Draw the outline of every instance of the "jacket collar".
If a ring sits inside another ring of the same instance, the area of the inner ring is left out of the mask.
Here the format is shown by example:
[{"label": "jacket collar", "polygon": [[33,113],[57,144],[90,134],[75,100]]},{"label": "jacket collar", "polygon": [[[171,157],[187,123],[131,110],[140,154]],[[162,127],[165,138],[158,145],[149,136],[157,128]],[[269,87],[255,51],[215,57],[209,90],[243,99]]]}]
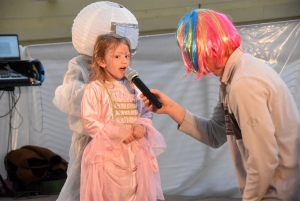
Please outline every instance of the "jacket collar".
[{"label": "jacket collar", "polygon": [[241,57],[244,53],[244,51],[239,47],[232,53],[228,59],[224,68],[224,71],[222,77],[220,78],[220,82],[226,84],[228,84],[227,83],[232,75],[233,71],[238,60],[240,60]]}]

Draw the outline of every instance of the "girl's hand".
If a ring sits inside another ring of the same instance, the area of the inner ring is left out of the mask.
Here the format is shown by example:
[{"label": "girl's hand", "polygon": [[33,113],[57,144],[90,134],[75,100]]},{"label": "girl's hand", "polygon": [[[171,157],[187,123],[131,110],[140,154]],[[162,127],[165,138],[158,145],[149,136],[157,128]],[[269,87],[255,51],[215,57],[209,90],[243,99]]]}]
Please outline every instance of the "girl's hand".
[{"label": "girl's hand", "polygon": [[144,137],[145,133],[146,135],[146,130],[143,126],[138,124],[139,125],[134,125],[132,129],[133,131],[133,135],[134,137],[139,139],[143,137]]},{"label": "girl's hand", "polygon": [[134,136],[132,134],[128,136],[123,142],[127,144],[133,141],[134,140]]}]

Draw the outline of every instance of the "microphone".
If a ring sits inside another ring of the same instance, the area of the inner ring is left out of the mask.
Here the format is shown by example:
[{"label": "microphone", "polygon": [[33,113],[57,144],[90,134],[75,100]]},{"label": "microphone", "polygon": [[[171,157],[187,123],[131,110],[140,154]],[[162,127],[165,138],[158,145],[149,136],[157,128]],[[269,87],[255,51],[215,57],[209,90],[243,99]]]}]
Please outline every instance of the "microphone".
[{"label": "microphone", "polygon": [[150,91],[146,85],[141,81],[138,75],[137,71],[134,70],[129,67],[125,74],[125,76],[129,81],[133,82],[136,87],[143,93],[156,108],[160,109],[162,106],[162,104],[154,94],[150,92]]}]

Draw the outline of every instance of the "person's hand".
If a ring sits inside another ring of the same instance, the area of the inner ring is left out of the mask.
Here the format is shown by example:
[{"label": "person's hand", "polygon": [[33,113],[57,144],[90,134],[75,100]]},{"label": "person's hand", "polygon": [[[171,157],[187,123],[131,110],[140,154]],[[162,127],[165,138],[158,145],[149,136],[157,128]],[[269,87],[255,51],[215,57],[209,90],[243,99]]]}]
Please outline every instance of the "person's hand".
[{"label": "person's hand", "polygon": [[144,103],[144,105],[148,107],[150,111],[151,111],[158,114],[169,114],[169,110],[171,110],[173,104],[174,106],[175,102],[167,96],[158,90],[156,89],[151,89],[150,92],[154,94],[162,103],[162,107],[159,109],[154,106],[147,97],[142,94],[140,96],[142,99]]},{"label": "person's hand", "polygon": [[158,90],[156,89],[151,89],[150,92],[154,94],[161,102],[162,103],[162,107],[159,109],[154,106],[147,97],[142,94],[139,96],[141,97],[143,101],[145,106],[149,108],[149,110],[155,113],[160,114],[168,114],[171,118],[172,116],[173,120],[180,124],[182,123],[185,115],[185,109],[181,107],[181,106],[166,95]]},{"label": "person's hand", "polygon": [[142,125],[138,124],[136,125],[134,125],[132,129],[133,131],[133,135],[134,137],[139,139],[143,137],[144,137],[145,133],[146,135],[146,130]]},{"label": "person's hand", "polygon": [[123,142],[127,144],[131,142],[135,139],[135,138],[132,134],[128,136]]},{"label": "person's hand", "polygon": [[164,98],[168,99],[168,97],[158,90],[156,89],[151,89],[150,92],[154,94],[162,103],[162,107],[160,109],[156,108],[144,94],[141,94],[140,97],[141,97],[143,101],[145,106],[148,107],[149,110],[155,113],[159,114],[163,114],[168,113],[165,110],[167,102],[168,102],[168,100],[164,100]]}]

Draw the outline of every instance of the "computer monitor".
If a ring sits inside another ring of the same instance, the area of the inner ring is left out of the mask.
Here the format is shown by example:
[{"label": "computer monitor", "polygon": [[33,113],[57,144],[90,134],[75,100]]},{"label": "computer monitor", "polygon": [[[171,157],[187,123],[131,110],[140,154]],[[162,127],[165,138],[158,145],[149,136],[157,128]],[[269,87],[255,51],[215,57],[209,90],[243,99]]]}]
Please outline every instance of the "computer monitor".
[{"label": "computer monitor", "polygon": [[20,57],[19,43],[18,36],[17,34],[0,34],[0,62],[3,61],[13,61],[22,59]]}]

